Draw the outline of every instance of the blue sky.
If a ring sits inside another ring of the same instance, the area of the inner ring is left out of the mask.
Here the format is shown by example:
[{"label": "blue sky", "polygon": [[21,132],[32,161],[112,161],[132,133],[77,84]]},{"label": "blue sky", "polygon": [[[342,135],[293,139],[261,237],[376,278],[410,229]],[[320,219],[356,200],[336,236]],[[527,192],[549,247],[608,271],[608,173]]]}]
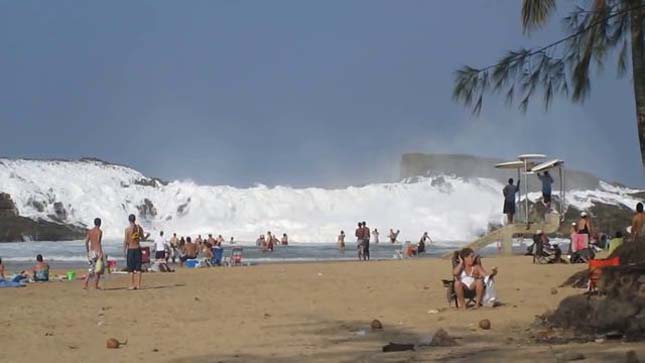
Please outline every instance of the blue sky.
[{"label": "blue sky", "polygon": [[0,125],[4,135],[0,155],[12,157],[74,158],[92,156],[134,167],[144,173],[168,179],[191,179],[203,183],[245,186],[255,183],[328,186],[397,178],[400,155],[405,152],[467,153],[507,158],[526,152],[541,152],[565,159],[570,167],[592,172],[606,179],[638,186],[645,186],[638,147],[631,78],[616,80],[613,62],[592,83],[592,95],[583,106],[557,100],[547,114],[536,100],[525,115],[491,98],[478,118],[452,100],[453,71],[466,63],[474,66],[492,64],[506,49],[542,44],[561,36],[558,23],[528,38],[521,35],[518,0],[390,1],[371,0],[289,1],[32,1],[0,2]]}]

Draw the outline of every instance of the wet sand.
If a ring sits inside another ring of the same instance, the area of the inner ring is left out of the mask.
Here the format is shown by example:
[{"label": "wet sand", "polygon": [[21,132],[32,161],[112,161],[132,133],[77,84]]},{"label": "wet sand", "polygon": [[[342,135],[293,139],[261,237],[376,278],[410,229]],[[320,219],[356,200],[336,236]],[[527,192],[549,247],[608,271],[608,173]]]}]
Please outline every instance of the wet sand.
[{"label": "wet sand", "polygon": [[[127,291],[127,276],[113,274],[103,281],[103,291],[81,290],[82,281],[34,284],[18,289],[0,289],[0,343],[0,362],[46,361],[51,362],[411,362],[531,362],[536,361],[557,362],[560,352],[567,350],[581,352],[588,358],[584,362],[625,362],[625,350],[634,349],[644,360],[645,348],[642,344],[613,342],[548,346],[533,344],[528,337],[527,329],[537,315],[555,307],[563,297],[583,291],[560,287],[555,295],[550,292],[574,272],[586,268],[581,265],[533,265],[529,256],[486,257],[483,262],[486,269],[498,265],[497,291],[503,306],[469,311],[458,311],[448,306],[441,280],[451,278],[449,260],[429,259],[359,263],[346,262],[266,265],[246,267],[191,270],[183,269],[175,273],[144,273],[144,290]],[[381,347],[389,342],[421,343],[440,327],[459,339],[457,347],[422,347],[413,352],[381,353]],[[105,343],[109,336],[129,342],[119,350],[106,350]],[[483,318],[491,320],[492,328],[486,331],[479,329],[476,324]],[[383,322],[383,331],[372,331],[369,326],[373,318]]]}]

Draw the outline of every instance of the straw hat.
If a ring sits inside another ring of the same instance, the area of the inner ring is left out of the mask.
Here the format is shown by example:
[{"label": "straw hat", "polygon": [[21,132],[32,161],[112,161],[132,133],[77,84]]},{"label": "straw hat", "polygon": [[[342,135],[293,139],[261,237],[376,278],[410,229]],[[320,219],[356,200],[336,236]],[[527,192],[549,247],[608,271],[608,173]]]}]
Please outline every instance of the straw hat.
[{"label": "straw hat", "polygon": [[581,214],[581,217],[586,217],[587,215],[587,213],[583,211]]}]

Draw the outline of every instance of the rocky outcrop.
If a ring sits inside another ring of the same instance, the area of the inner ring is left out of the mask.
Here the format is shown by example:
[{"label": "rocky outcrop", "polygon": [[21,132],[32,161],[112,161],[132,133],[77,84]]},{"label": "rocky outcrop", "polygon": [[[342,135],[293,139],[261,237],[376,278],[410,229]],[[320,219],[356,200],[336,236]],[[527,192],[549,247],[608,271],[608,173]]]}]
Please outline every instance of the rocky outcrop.
[{"label": "rocky outcrop", "polygon": [[142,204],[137,206],[137,208],[139,212],[139,216],[144,219],[149,219],[154,217],[157,215],[157,211],[155,207],[152,202],[147,198],[145,198]]},{"label": "rocky outcrop", "polygon": [[18,215],[18,211],[10,195],[6,193],[0,193],[0,217],[9,216],[14,216]]},{"label": "rocky outcrop", "polygon": [[[0,242],[16,242],[29,240],[42,241],[52,241],[75,240],[84,238],[86,231],[84,228],[77,226],[60,223],[49,222],[41,219],[35,220],[20,216],[10,195],[6,193],[0,193]],[[61,213],[65,210],[63,206]]]},{"label": "rocky outcrop", "polygon": [[68,214],[63,203],[59,202],[55,202],[53,205],[55,214],[51,217],[56,220],[61,221],[61,222],[67,220]]}]

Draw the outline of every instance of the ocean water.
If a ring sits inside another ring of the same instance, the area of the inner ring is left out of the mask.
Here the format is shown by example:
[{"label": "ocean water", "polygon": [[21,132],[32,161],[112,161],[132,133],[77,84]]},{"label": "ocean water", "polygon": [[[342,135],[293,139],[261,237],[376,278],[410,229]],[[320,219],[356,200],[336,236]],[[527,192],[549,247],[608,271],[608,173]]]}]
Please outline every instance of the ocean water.
[{"label": "ocean water", "polygon": [[[30,242],[0,243],[0,256],[8,270],[13,272],[30,268],[35,262],[35,255],[41,254],[53,269],[78,269],[87,267],[84,241],[71,241],[67,242]],[[280,263],[296,263],[334,261],[357,261],[357,254],[356,243],[346,243],[345,252],[341,253],[335,243],[293,243],[288,246],[277,246],[274,252],[264,252],[256,246],[249,243],[232,245],[228,244],[224,245],[224,257],[230,256],[233,246],[243,247],[243,262],[251,264]],[[392,244],[382,242],[378,244],[370,243],[370,254],[372,260],[387,260],[398,259],[398,254],[405,245],[401,243]],[[467,243],[462,241],[451,241],[449,242],[438,242],[428,247],[424,253],[417,258],[438,258],[448,252],[454,251]],[[110,260],[116,260],[119,268],[125,266],[125,261],[122,250],[122,242],[117,240],[108,240],[103,242],[104,250]],[[513,247],[514,254],[525,254],[527,246],[532,244],[532,240],[519,238],[514,240]],[[493,244],[476,252],[485,256],[497,254],[497,245]],[[555,239],[550,241],[559,245],[562,251],[566,253],[568,249],[569,239]],[[144,246],[152,246],[148,243],[143,243]]]},{"label": "ocean water", "polygon": [[[30,242],[0,243],[0,256],[10,272],[25,269],[33,265],[37,254],[42,254],[46,261],[55,269],[84,268],[87,264],[84,241],[71,241],[67,242]],[[328,243],[293,243],[287,246],[277,246],[273,252],[263,252],[257,246],[249,244],[239,244],[243,249],[243,262],[252,264],[269,263],[287,263],[325,261],[349,261],[357,259],[357,252],[356,243],[347,243],[344,254],[339,250],[336,244]],[[400,243],[381,243],[377,244],[371,243],[370,248],[371,259],[377,260],[394,259],[404,245]],[[119,267],[126,265],[122,250],[122,242],[117,240],[103,241],[103,248],[109,259],[117,261]],[[436,257],[455,249],[443,244],[438,244],[430,247],[422,257]],[[225,244],[224,249],[224,257],[230,256],[233,247],[238,245]]]}]

